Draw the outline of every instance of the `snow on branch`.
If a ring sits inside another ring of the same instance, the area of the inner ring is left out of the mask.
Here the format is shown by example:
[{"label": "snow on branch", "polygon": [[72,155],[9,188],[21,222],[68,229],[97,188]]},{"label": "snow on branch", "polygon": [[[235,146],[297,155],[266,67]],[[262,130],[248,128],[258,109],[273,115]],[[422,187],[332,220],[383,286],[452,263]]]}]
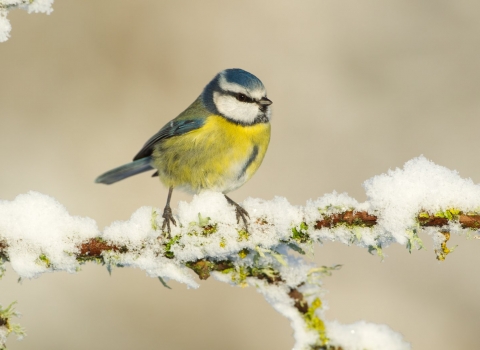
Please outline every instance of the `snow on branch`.
[{"label": "snow on branch", "polygon": [[369,179],[364,184],[368,200],[362,204],[345,194],[332,193],[325,195],[302,206],[292,206],[285,198],[277,197],[270,201],[249,198],[242,204],[251,216],[248,231],[237,224],[234,208],[230,207],[222,194],[207,192],[195,196],[190,203],[180,202],[176,215],[178,226],[172,228],[171,235],[162,231],[161,209],[146,207],[139,208],[128,221],[116,221],[100,232],[94,220],[69,215],[65,208],[51,197],[36,192],[20,195],[13,201],[0,201],[0,262],[10,262],[12,268],[23,278],[34,278],[45,272],[62,271],[76,272],[84,262],[93,261],[104,264],[110,269],[115,266],[127,266],[141,268],[150,276],[158,278],[167,288],[169,279],[184,283],[190,288],[198,287],[192,271],[202,280],[212,276],[218,280],[235,285],[255,287],[277,311],[289,319],[294,330],[295,349],[409,349],[410,345],[386,326],[360,322],[348,325],[325,321],[322,306],[321,279],[340,266],[316,267],[300,256],[312,248],[312,244],[333,241],[362,247],[381,256],[384,248],[395,243],[405,245],[409,250],[423,248],[423,235],[432,236],[438,260],[443,260],[452,251],[446,246],[451,233],[475,237],[480,224],[480,186],[467,179],[462,179],[456,172],[434,164],[422,156],[407,162],[404,167]]},{"label": "snow on branch", "polygon": [[0,0],[0,42],[4,42],[8,40],[10,36],[11,25],[7,17],[9,11],[17,8],[26,10],[29,13],[44,13],[49,14],[53,11],[52,6],[54,0]]}]

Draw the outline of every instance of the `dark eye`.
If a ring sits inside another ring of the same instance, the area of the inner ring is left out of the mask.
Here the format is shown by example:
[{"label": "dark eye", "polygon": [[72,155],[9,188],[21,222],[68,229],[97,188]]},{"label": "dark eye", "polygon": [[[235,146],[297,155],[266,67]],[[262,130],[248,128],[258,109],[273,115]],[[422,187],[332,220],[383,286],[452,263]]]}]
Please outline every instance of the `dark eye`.
[{"label": "dark eye", "polygon": [[236,97],[238,101],[245,102],[247,101],[247,96],[243,94],[239,93]]}]

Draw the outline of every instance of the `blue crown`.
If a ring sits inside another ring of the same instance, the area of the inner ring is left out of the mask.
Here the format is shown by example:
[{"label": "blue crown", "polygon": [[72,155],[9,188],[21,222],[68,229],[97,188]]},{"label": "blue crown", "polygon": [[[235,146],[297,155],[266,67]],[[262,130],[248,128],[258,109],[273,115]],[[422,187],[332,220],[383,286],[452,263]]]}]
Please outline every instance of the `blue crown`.
[{"label": "blue crown", "polygon": [[219,73],[219,76],[223,74],[227,82],[234,83],[243,86],[249,90],[264,89],[264,85],[257,77],[250,73],[244,70],[237,68],[227,69]]}]

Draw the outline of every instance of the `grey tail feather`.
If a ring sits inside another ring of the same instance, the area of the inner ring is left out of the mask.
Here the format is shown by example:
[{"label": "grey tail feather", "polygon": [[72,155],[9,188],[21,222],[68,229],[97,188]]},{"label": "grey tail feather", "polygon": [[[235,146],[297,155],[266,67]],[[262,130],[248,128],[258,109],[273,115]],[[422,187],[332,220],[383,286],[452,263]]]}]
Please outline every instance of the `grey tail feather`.
[{"label": "grey tail feather", "polygon": [[95,182],[98,183],[108,184],[112,184],[119,181],[131,176],[150,170],[154,169],[151,165],[151,157],[146,157],[134,161],[130,163],[120,166],[105,173],[96,178]]}]

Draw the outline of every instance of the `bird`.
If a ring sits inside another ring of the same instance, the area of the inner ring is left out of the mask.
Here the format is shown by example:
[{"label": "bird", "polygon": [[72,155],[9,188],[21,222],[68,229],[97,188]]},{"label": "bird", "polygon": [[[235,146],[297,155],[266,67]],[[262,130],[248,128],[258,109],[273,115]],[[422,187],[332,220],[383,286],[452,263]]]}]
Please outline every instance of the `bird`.
[{"label": "bird", "polygon": [[180,114],[165,125],[147,141],[131,162],[113,169],[97,177],[95,183],[112,184],[131,176],[151,170],[156,170],[152,177],[158,176],[160,180],[169,190],[163,214],[162,232],[171,233],[171,224],[177,226],[170,205],[173,189],[179,189],[195,195],[205,190],[220,192],[224,195],[228,203],[235,208],[237,223],[242,220],[247,232],[249,213],[226,194],[241,186],[250,179],[262,163],[269,144],[271,132],[271,101],[268,97],[264,84],[254,75],[242,69],[232,68],[221,71],[208,83],[195,101]]}]

